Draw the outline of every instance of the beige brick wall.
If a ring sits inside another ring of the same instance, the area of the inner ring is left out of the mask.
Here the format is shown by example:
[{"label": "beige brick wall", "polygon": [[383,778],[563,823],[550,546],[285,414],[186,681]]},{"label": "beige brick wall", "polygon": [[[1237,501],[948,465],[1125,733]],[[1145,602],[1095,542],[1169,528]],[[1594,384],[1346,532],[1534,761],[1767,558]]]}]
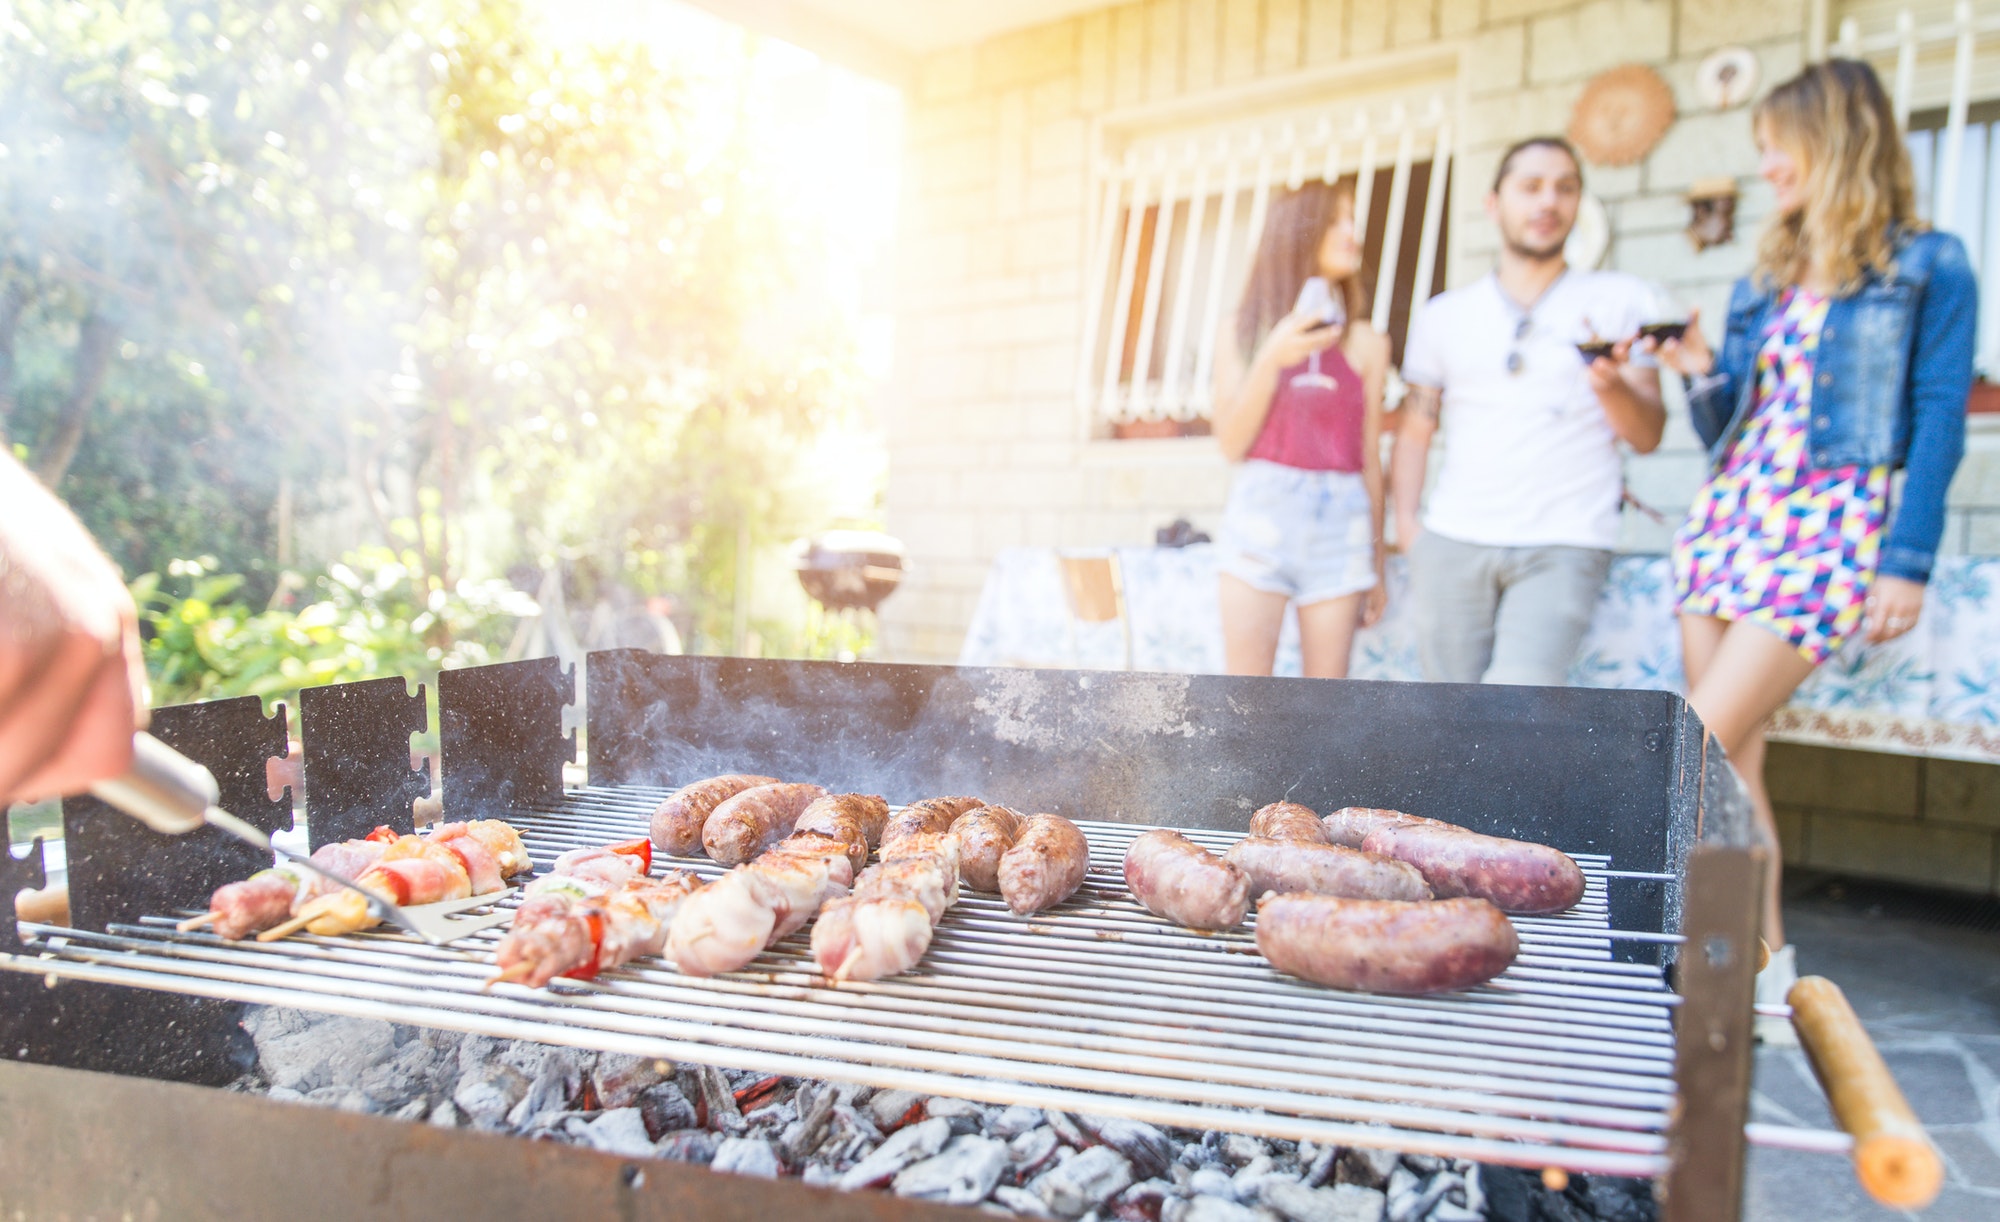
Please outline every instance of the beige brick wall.
[{"label": "beige brick wall", "polygon": [[1766,775],[1788,864],[1970,892],[2000,894],[2000,766],[1777,743],[1770,746]]},{"label": "beige brick wall", "polygon": [[[993,551],[1011,544],[1074,546],[1147,543],[1154,528],[1182,515],[1212,529],[1227,488],[1227,468],[1209,442],[1090,442],[1072,387],[1079,354],[1091,122],[1126,107],[1228,94],[1231,87],[1444,45],[1457,48],[1467,102],[1461,160],[1455,171],[1447,282],[1462,285],[1488,270],[1495,242],[1480,202],[1501,148],[1526,134],[1564,130],[1586,79],[1630,59],[1653,64],[1672,85],[1684,116],[1641,165],[1588,170],[1588,186],[1608,207],[1615,237],[1606,264],[1656,280],[1712,321],[1722,312],[1730,283],[1745,270],[1769,196],[1757,178],[1746,110],[1705,114],[1693,98],[1694,65],[1713,47],[1743,41],[1758,53],[1767,83],[1797,70],[1805,22],[1803,0],[1433,0],[1143,0],[927,56],[909,103],[908,183],[903,215],[899,368],[890,396],[891,473],[887,526],[911,546],[914,572],[883,612],[884,655],[906,661],[953,661]],[[1662,450],[1629,465],[1634,492],[1667,515],[1667,527],[1627,514],[1626,549],[1661,550],[1702,473],[1701,458],[1670,389],[1674,421]],[[1742,179],[1737,242],[1696,256],[1682,235],[1688,181],[1724,172]],[[2000,465],[1983,456],[1968,464],[1956,503],[2000,505]],[[2000,546],[2000,516],[1966,518],[1947,543]]]}]

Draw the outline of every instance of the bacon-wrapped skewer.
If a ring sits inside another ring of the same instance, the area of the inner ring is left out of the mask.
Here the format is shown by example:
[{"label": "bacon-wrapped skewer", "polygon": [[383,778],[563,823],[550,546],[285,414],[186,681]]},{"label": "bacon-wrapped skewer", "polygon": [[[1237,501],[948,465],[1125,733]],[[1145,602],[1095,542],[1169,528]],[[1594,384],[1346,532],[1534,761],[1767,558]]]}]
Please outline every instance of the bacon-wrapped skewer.
[{"label": "bacon-wrapped skewer", "polygon": [[683,973],[703,977],[742,968],[772,943],[803,926],[829,900],[843,895],[854,877],[847,842],[808,831],[789,836],[747,864],[734,869],[690,898],[677,915],[667,942],[667,952]]},{"label": "bacon-wrapped skewer", "polygon": [[660,881],[647,877],[651,854],[650,840],[642,839],[600,848],[572,851],[559,857],[554,872],[530,885],[529,892],[496,950],[496,964],[501,970],[490,983],[515,982],[539,988],[558,976],[587,979],[601,971],[642,956],[658,952],[681,901],[702,887],[698,877],[683,871],[670,871]]},{"label": "bacon-wrapped skewer", "polygon": [[[387,848],[381,860],[353,881],[401,907],[466,898],[473,894],[471,875],[466,866],[464,851],[420,836],[403,836]],[[270,940],[293,931],[290,926],[302,924],[307,931],[322,936],[338,936],[370,928],[381,922],[362,895],[343,887],[303,904],[291,922],[260,934],[260,940]]]},{"label": "bacon-wrapped skewer", "polygon": [[814,956],[822,974],[832,981],[879,979],[914,967],[928,948],[937,922],[958,897],[960,868],[958,840],[949,833],[910,832],[893,841],[885,839],[880,863],[863,872],[851,895],[826,904],[810,939]]},{"label": "bacon-wrapped skewer", "polygon": [[[183,932],[208,924],[221,938],[240,939],[280,925],[303,904],[336,886],[321,876],[286,862],[238,882],[226,884],[213,893],[207,914],[180,923]],[[326,844],[311,854],[310,862],[326,871],[352,880],[381,858],[389,845],[379,840],[361,839]]]}]

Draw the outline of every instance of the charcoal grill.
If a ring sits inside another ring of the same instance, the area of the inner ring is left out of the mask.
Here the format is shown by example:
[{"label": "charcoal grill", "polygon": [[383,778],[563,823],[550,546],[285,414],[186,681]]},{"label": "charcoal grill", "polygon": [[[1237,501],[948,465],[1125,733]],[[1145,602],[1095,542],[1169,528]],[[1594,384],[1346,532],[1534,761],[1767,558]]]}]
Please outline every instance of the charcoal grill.
[{"label": "charcoal grill", "polygon": [[[1748,1097],[1754,934],[1763,855],[1739,790],[1682,702],[1670,694],[720,660],[613,651],[587,659],[589,788],[564,792],[562,710],[573,680],[548,661],[446,673],[439,697],[446,814],[509,818],[543,868],[562,850],[644,834],[648,812],[679,783],[724,771],[757,771],[907,799],[963,791],[1076,818],[1092,840],[1092,873],[1061,909],[1024,919],[971,892],[949,914],[918,972],[876,983],[828,986],[796,934],[740,973],[699,981],[647,960],[588,984],[486,990],[494,934],[446,949],[389,933],[239,945],[171,928],[230,870],[247,873],[226,842],[160,838],[85,799],[65,804],[77,930],[24,925],[19,946],[0,945],[8,1051],[29,1060],[187,1080],[226,1080],[236,1065],[235,1006],[264,1003],[706,1064],[1293,1139],[1660,1180],[1671,1219],[1737,1217]],[[1218,849],[1235,839],[1255,806],[1281,796],[1323,809],[1350,804],[1398,806],[1565,848],[1586,870],[1586,900],[1563,916],[1519,920],[1522,958],[1489,986],[1435,998],[1385,998],[1322,990],[1273,973],[1244,932],[1204,936],[1165,925],[1134,905],[1119,878],[1124,846],[1145,826],[1174,825]],[[309,691],[301,701],[314,844],[411,821],[407,734],[421,725],[421,700],[392,679]],[[577,1151],[565,1174],[644,1213],[648,1200],[719,1216],[806,1200],[827,1216],[956,1216],[941,1207],[621,1163]],[[275,828],[290,818],[251,784],[285,732],[250,700],[159,710],[155,731],[212,768],[248,817]],[[130,1149],[163,1139],[112,1100],[186,1088],[60,1070],[0,1069],[0,1102],[60,1108]],[[226,1095],[230,1124],[313,1142],[323,1114]],[[476,1168],[502,1139],[427,1129],[430,1157]],[[1845,1135],[1754,1126],[1752,1138],[1796,1148],[1844,1151]],[[36,1143],[0,1131],[0,1171],[19,1186]],[[145,1190],[172,1194],[197,1171],[164,1161]],[[130,1205],[130,1199],[74,1192],[37,1200],[50,1207]],[[343,1118],[378,1145],[408,1126]],[[37,881],[32,862],[8,863],[21,887]]]}]

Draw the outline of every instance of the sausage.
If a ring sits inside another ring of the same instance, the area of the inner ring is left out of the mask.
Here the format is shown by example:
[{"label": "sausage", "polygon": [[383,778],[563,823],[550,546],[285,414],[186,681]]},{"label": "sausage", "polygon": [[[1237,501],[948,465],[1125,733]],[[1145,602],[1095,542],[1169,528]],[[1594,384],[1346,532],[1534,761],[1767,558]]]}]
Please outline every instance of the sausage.
[{"label": "sausage", "polygon": [[703,826],[702,843],[710,859],[731,867],[749,861],[792,832],[798,818],[813,801],[827,794],[819,785],[799,783],[774,783],[747,788],[717,805]]},{"label": "sausage", "polygon": [[1251,836],[1231,847],[1224,859],[1241,867],[1251,879],[1251,895],[1260,896],[1266,892],[1319,894],[1353,899],[1417,901],[1432,899],[1432,892],[1419,871],[1406,862],[1359,850],[1322,843],[1308,843]]},{"label": "sausage", "polygon": [[1012,846],[1000,857],[997,873],[998,888],[1009,907],[1016,915],[1027,915],[1053,906],[1069,898],[1081,886],[1089,868],[1089,846],[1085,835],[1075,824],[1060,815],[1041,813],[1028,817]]},{"label": "sausage", "polygon": [[1574,906],[1584,895],[1586,881],[1578,865],[1565,854],[1549,846],[1477,833],[1450,824],[1417,823],[1376,829],[1364,840],[1364,850],[1397,858],[1416,867],[1439,899],[1468,896],[1489,900],[1505,912],[1529,915],[1557,913]]},{"label": "sausage", "polygon": [[880,795],[849,794],[826,795],[813,801],[798,818],[794,827],[797,833],[816,833],[843,842],[846,846],[853,872],[858,875],[865,865],[870,851],[879,840],[888,815],[888,804]]},{"label": "sausage", "polygon": [[1327,834],[1319,816],[1307,807],[1286,801],[1265,805],[1252,815],[1248,830],[1250,836],[1282,840],[1327,843]]},{"label": "sausage", "polygon": [[1226,930],[1242,922],[1249,908],[1249,878],[1242,868],[1221,858],[1174,831],[1158,828],[1136,837],[1124,858],[1124,874],[1128,887],[1143,906],[1156,915],[1198,930]]},{"label": "sausage", "polygon": [[704,827],[707,819],[720,804],[739,793],[756,786],[776,783],[778,778],[745,774],[729,774],[698,781],[685,786],[658,806],[651,815],[650,832],[653,843],[663,853],[680,856],[693,856],[701,847]]},{"label": "sausage", "polygon": [[1426,994],[1471,987],[1502,973],[1520,951],[1517,933],[1499,909],[1481,898],[1459,898],[1417,903],[1299,894],[1272,894],[1259,900],[1256,939],[1258,949],[1276,969],[1330,987],[1391,994]]},{"label": "sausage", "polygon": [[1357,807],[1345,807],[1325,817],[1322,825],[1327,843],[1360,849],[1370,833],[1383,828],[1405,826],[1414,824],[1453,827],[1458,826],[1393,810]]},{"label": "sausage", "polygon": [[996,806],[982,806],[959,816],[950,826],[950,830],[959,840],[961,879],[965,886],[984,892],[999,891],[998,870],[1001,858],[1015,843],[1021,829],[1021,819],[1018,813],[1008,808]]},{"label": "sausage", "polygon": [[889,818],[881,834],[879,843],[886,846],[905,835],[913,833],[945,833],[960,815],[988,804],[976,797],[959,796],[925,799],[912,803]]}]

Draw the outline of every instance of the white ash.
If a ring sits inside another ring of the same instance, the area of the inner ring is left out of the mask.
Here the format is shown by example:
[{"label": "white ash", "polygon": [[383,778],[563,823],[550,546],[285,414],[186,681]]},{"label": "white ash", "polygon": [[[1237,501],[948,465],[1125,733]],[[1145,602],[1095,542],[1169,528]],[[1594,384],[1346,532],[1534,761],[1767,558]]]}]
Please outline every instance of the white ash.
[{"label": "white ash", "polygon": [[258,1051],[257,1070],[236,1085],[275,1099],[585,1146],[629,1158],[665,1158],[750,1177],[796,1177],[813,1184],[1069,1222],[1511,1222],[1556,1217],[1591,1222],[1654,1222],[1659,1214],[1647,1185],[1634,1181],[1572,1175],[1566,1192],[1551,1195],[1533,1173],[1389,1151],[1159,1127],[1138,1121],[764,1075],[620,1054],[591,1052],[285,1009],[252,1007],[243,1021]]}]

